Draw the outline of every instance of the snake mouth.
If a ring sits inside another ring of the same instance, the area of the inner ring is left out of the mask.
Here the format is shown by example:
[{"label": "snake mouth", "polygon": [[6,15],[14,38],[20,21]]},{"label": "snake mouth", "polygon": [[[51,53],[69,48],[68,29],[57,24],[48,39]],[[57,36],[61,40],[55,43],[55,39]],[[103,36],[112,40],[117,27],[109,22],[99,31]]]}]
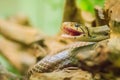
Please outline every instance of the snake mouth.
[{"label": "snake mouth", "polygon": [[74,29],[66,27],[63,27],[63,33],[64,31],[65,35],[74,36],[79,36],[83,34],[83,32],[80,32]]}]

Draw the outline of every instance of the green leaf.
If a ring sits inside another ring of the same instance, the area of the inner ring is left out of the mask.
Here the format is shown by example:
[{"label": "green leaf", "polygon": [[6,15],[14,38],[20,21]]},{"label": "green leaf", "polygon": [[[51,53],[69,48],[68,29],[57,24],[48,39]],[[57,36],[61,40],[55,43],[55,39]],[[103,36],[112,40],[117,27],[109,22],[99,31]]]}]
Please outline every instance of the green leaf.
[{"label": "green leaf", "polygon": [[18,75],[20,75],[20,74],[16,68],[14,68],[4,56],[0,54],[0,64],[1,64],[9,71]]},{"label": "green leaf", "polygon": [[79,7],[83,10],[88,11],[92,13],[94,13],[94,7],[97,5],[101,6],[102,8],[104,4],[104,0],[78,0],[77,2]]}]

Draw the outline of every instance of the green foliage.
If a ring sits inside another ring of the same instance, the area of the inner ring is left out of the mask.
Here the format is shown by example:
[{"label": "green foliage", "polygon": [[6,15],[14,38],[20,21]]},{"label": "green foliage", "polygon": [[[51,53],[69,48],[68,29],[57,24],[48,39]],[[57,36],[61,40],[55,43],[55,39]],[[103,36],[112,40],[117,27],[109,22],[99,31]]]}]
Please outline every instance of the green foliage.
[{"label": "green foliage", "polygon": [[102,8],[104,4],[104,0],[77,0],[77,2],[79,6],[82,10],[90,11],[90,12],[94,13],[94,7],[97,5],[101,6]]},{"label": "green foliage", "polygon": [[5,57],[0,54],[0,64],[1,64],[9,71],[18,75],[19,75],[19,71],[18,73],[17,69],[14,68],[8,61]]}]

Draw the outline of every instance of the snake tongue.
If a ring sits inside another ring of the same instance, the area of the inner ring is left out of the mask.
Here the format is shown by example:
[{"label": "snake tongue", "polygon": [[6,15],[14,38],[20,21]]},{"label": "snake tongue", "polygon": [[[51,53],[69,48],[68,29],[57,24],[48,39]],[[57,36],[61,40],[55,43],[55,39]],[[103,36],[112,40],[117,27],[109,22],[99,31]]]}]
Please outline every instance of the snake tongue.
[{"label": "snake tongue", "polygon": [[83,34],[83,33],[73,29],[66,27],[64,27],[63,31],[67,34],[73,36],[77,36]]}]

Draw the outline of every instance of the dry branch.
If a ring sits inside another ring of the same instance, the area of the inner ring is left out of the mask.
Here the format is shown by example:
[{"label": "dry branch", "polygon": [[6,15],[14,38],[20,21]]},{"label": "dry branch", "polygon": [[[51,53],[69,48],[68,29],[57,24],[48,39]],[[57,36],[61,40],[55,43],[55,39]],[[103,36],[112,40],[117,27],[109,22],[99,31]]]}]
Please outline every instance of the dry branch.
[{"label": "dry branch", "polygon": [[47,73],[37,73],[31,76],[30,80],[93,80],[93,78],[91,74],[85,71],[79,70],[81,69],[75,70],[70,70],[66,69],[64,70],[58,71]]},{"label": "dry branch", "polygon": [[43,36],[40,34],[42,33],[40,33],[36,30],[34,28],[23,26],[18,24],[12,23],[8,21],[2,20],[0,20],[0,33],[4,36],[10,39],[24,44],[28,45],[32,43],[43,39]]}]

